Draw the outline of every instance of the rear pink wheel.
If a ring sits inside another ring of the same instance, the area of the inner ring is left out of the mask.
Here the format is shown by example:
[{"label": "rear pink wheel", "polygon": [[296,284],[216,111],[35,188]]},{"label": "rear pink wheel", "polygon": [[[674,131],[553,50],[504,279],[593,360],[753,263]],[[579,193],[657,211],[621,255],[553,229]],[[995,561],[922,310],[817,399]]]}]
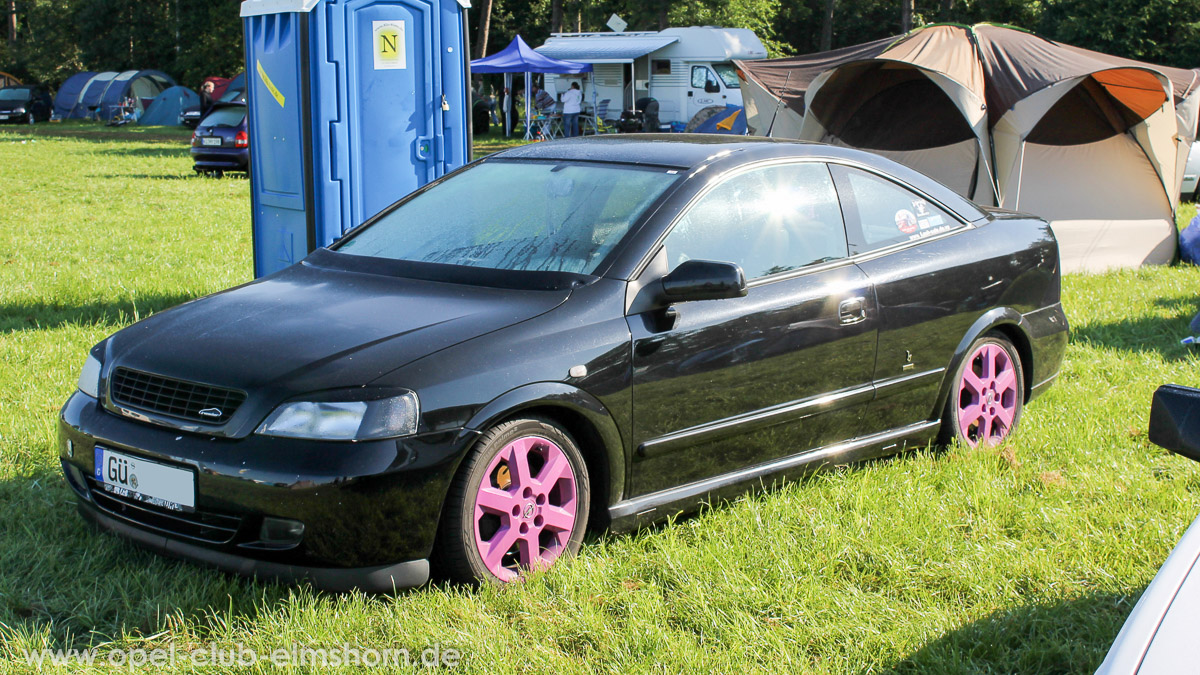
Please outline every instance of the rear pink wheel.
[{"label": "rear pink wheel", "polygon": [[976,341],[968,351],[968,355],[957,371],[944,423],[949,423],[955,436],[968,445],[997,444],[1007,437],[1016,426],[1022,410],[1024,385],[1021,363],[1012,346],[1006,339],[992,334]]},{"label": "rear pink wheel", "polygon": [[461,580],[488,579],[506,582],[516,580],[524,571],[548,567],[563,555],[577,552],[585,530],[589,504],[586,464],[572,438],[558,426],[541,419],[526,419],[503,423],[483,435],[452,489],[442,525],[439,549],[450,576]]}]

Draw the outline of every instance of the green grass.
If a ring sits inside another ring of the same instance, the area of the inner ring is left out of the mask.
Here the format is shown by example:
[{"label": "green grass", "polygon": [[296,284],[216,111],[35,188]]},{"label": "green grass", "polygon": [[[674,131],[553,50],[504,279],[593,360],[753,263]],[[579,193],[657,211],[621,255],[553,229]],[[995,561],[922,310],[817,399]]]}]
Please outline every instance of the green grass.
[{"label": "green grass", "polygon": [[1149,445],[1145,432],[1150,394],[1163,381],[1198,385],[1196,357],[1178,343],[1199,305],[1200,269],[1189,266],[1066,278],[1063,299],[1074,328],[1061,381],[1026,410],[1021,430],[1001,449],[918,452],[827,473],[631,535],[592,534],[579,557],[523,584],[476,589],[432,586],[386,597],[323,594],[310,589],[264,584],[161,558],[85,528],[57,471],[55,413],[72,390],[86,349],[106,335],[152,312],[251,278],[248,181],[194,177],[181,134],[90,130],[84,126],[41,127],[0,131],[0,513],[0,671],[24,672],[23,650],[51,647],[192,648],[238,643],[263,653],[295,645],[407,648],[414,654],[434,643],[463,652],[462,669],[473,672],[1077,672],[1094,671],[1145,586],[1200,508],[1200,468]]}]

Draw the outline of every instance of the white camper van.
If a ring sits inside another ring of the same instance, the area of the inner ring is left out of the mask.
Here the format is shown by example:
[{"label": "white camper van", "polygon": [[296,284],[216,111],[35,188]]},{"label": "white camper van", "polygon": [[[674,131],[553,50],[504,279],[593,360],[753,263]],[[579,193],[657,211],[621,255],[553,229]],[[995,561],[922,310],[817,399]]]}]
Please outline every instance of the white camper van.
[{"label": "white camper van", "polygon": [[[595,102],[609,101],[606,117],[616,119],[622,110],[631,110],[639,99],[651,97],[659,102],[659,121],[665,126],[673,122],[687,123],[699,110],[712,105],[742,105],[739,81],[731,61],[735,59],[748,60],[767,58],[766,49],[753,31],[747,29],[712,27],[668,28],[660,32],[592,33],[573,33],[555,34],[537,51],[553,58],[594,64]],[[566,91],[572,81],[580,82],[588,105],[593,101],[588,76],[546,75],[546,89],[556,95]]]}]

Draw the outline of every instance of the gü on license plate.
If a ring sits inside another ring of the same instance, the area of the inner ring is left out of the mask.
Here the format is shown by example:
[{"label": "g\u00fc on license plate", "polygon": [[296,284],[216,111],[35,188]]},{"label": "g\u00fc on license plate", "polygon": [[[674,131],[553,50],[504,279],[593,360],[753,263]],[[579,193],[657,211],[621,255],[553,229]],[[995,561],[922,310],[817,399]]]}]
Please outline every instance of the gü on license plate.
[{"label": "g\u00fc on license plate", "polygon": [[105,491],[126,498],[177,511],[189,511],[195,508],[195,482],[193,472],[118,452],[98,446],[95,449],[95,479],[102,484]]},{"label": "g\u00fc on license plate", "polygon": [[218,146],[222,145],[222,139],[218,137],[203,137],[201,140],[203,146]]}]

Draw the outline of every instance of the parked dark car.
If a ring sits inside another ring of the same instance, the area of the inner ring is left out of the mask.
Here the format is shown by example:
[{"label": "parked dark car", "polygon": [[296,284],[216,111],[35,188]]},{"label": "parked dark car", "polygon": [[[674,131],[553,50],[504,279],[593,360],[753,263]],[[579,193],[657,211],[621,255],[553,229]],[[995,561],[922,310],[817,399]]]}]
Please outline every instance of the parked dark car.
[{"label": "parked dark car", "polygon": [[246,104],[225,103],[216,105],[204,118],[193,133],[190,151],[194,161],[194,171],[220,177],[225,171],[249,172],[249,142]]},{"label": "parked dark car", "polygon": [[49,121],[53,108],[53,102],[50,92],[46,87],[39,85],[17,85],[0,88],[0,122],[33,124],[38,121]]},{"label": "parked dark car", "polygon": [[532,144],[489,156],[402,199],[331,246],[276,274],[154,315],[110,336],[90,350],[76,391],[61,410],[62,465],[85,517],[156,550],[244,574],[313,581],[323,588],[382,591],[425,582],[431,560],[449,578],[507,580],[577,549],[588,525],[623,531],[786,477],[956,438],[968,444],[999,442],[1018,424],[1022,408],[1056,379],[1067,340],[1056,240],[1044,220],[980,208],[918,173],[870,153],[832,146],[734,137],[638,134]]}]

